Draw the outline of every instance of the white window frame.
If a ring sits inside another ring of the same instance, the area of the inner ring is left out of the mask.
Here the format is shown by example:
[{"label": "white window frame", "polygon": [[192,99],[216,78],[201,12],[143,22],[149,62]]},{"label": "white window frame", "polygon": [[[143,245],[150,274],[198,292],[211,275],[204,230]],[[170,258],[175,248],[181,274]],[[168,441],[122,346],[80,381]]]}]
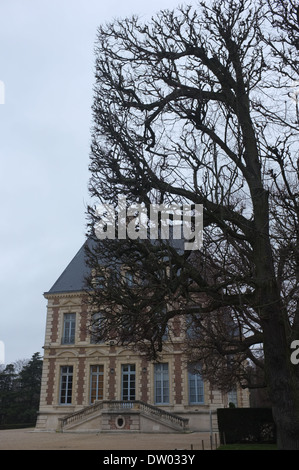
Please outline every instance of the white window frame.
[{"label": "white window frame", "polygon": [[154,400],[156,405],[165,405],[170,403],[169,388],[169,363],[159,363],[154,365]]},{"label": "white window frame", "polygon": [[68,345],[70,344],[74,344],[75,342],[76,326],[76,313],[64,313],[63,318],[63,327],[62,344]]},{"label": "white window frame", "polygon": [[[132,401],[136,400],[136,365],[134,364],[122,364],[121,371],[121,400],[127,401]],[[127,381],[127,385],[125,388],[124,386]]]},{"label": "white window frame", "polygon": [[[89,398],[90,404],[91,404],[98,400],[102,400],[104,397],[104,365],[100,364],[96,365],[91,365],[90,368],[90,389]],[[93,378],[96,377],[96,382],[95,397],[92,402],[92,390]],[[102,385],[102,389],[99,389],[100,380],[100,376],[102,379],[101,381]],[[97,368],[94,372],[93,368]],[[100,396],[99,394],[100,391]]]},{"label": "white window frame", "polygon": [[61,366],[60,369],[60,376],[59,399],[59,404],[62,405],[71,405],[72,403],[73,381],[73,366],[68,365],[66,366]]},{"label": "white window frame", "polygon": [[200,372],[198,370],[199,366],[195,365],[189,365],[188,370],[188,380],[189,400],[189,404],[191,405],[200,404],[204,404],[204,383],[201,376]]}]

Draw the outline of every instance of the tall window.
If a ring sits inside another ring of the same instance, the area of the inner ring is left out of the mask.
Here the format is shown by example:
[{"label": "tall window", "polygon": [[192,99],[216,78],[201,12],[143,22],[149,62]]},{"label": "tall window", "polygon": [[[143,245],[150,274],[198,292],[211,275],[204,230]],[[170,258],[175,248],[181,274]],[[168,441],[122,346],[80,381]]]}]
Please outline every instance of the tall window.
[{"label": "tall window", "polygon": [[155,393],[155,404],[169,404],[169,382],[168,363],[162,363],[160,364],[154,364],[154,371]]},{"label": "tall window", "polygon": [[136,385],[135,364],[124,364],[126,365],[122,365],[122,395],[121,399],[124,400],[135,400],[136,395],[135,391]]},{"label": "tall window", "polygon": [[60,392],[59,403],[63,405],[70,404],[72,403],[72,395],[73,373],[73,366],[63,366],[62,368],[61,366],[60,385]]},{"label": "tall window", "polygon": [[186,325],[186,333],[187,339],[193,340],[201,336],[200,327],[200,322],[197,318],[197,317],[196,313],[187,315],[186,320],[185,327]]},{"label": "tall window", "polygon": [[228,392],[228,401],[229,405],[232,404],[237,407],[238,403],[237,396],[237,389],[235,388]]},{"label": "tall window", "polygon": [[76,314],[74,313],[67,313],[69,314],[64,314],[64,320],[63,331],[62,344],[74,344],[75,342],[75,332]]},{"label": "tall window", "polygon": [[189,393],[189,403],[192,404],[203,404],[204,402],[204,387],[202,378],[196,365],[190,365],[188,369],[188,373]]},{"label": "tall window", "polygon": [[99,400],[103,400],[104,386],[104,366],[102,365],[97,365],[95,366],[91,366],[90,383],[90,403],[94,403],[94,401]]},{"label": "tall window", "polygon": [[103,320],[103,316],[101,312],[97,312],[92,314],[92,323],[90,329],[90,342],[93,344],[97,344],[105,342],[101,339],[99,339],[99,335],[101,332],[101,323]]}]

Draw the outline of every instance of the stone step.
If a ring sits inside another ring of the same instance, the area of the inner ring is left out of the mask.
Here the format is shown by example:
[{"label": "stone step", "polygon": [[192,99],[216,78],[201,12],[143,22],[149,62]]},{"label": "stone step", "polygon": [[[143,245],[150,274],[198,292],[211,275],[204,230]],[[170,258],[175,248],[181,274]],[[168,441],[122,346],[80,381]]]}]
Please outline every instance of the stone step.
[{"label": "stone step", "polygon": [[141,401],[99,401],[94,404],[84,408],[61,419],[60,422],[60,430],[64,432],[72,430],[94,430],[98,432],[119,431],[141,431],[147,428],[147,432],[156,432],[161,429],[165,432],[174,432],[172,431],[184,432],[188,430],[188,420],[159,408]]}]

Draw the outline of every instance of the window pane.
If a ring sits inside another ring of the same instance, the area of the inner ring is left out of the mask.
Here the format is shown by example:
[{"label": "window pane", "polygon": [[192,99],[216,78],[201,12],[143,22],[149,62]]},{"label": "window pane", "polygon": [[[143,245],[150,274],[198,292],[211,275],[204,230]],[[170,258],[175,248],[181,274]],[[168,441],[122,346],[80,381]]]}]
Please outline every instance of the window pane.
[{"label": "window pane", "polygon": [[235,405],[236,407],[238,403],[237,396],[237,389],[234,389],[229,392],[228,393],[228,400],[229,404],[231,403]]},{"label": "window pane", "polygon": [[90,329],[90,340],[92,344],[99,344],[104,342],[104,340],[103,339],[99,339],[99,335],[101,334],[102,329],[103,315],[101,312],[97,312],[92,314],[92,321]]},{"label": "window pane", "polygon": [[104,366],[102,365],[98,365],[96,366],[91,366],[90,385],[90,403],[94,403],[95,400],[103,400],[104,388],[104,376],[103,378],[104,370]]},{"label": "window pane", "polygon": [[155,364],[154,368],[155,378],[155,403],[158,404],[168,404],[169,402],[169,384],[168,367],[168,363],[163,363],[165,364]]},{"label": "window pane", "polygon": [[125,364],[127,365],[122,365],[122,395],[121,399],[124,400],[134,400],[136,399],[136,395],[135,391],[136,387],[135,374],[135,364]]},{"label": "window pane", "polygon": [[73,367],[71,366],[65,366],[61,367],[60,389],[60,404],[71,404],[72,400],[72,387],[73,371]]},{"label": "window pane", "polygon": [[197,404],[204,403],[204,388],[203,381],[199,372],[199,366],[194,365],[190,365],[189,368],[188,376],[189,388],[189,403],[192,404]]},{"label": "window pane", "polygon": [[63,334],[62,343],[65,344],[74,344],[75,340],[75,324],[76,314],[72,313],[70,314],[65,314],[64,317],[64,323]]}]

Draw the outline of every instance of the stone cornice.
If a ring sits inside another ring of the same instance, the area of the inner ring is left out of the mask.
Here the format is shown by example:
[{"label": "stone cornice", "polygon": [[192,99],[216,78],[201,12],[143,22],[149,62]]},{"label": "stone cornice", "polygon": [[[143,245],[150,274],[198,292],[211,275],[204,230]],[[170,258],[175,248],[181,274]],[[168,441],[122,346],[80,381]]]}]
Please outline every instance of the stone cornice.
[{"label": "stone cornice", "polygon": [[84,293],[86,292],[80,291],[73,291],[69,292],[60,292],[52,293],[46,292],[42,295],[48,300],[56,298],[63,298],[78,297],[78,296],[82,297],[87,294]]}]

